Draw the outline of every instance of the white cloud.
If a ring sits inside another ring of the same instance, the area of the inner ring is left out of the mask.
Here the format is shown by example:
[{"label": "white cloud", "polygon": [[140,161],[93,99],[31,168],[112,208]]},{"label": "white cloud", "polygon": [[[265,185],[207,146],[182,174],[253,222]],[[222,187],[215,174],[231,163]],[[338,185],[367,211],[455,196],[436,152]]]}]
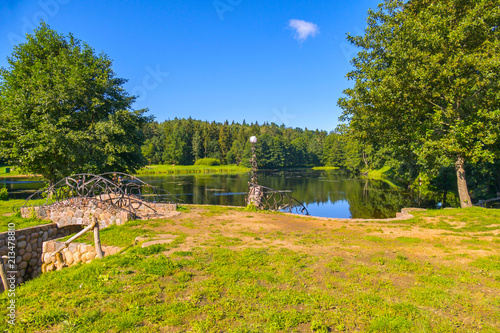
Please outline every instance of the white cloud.
[{"label": "white cloud", "polygon": [[310,36],[314,37],[315,35],[319,33],[319,29],[317,25],[313,23],[304,21],[302,20],[295,19],[291,19],[289,22],[289,27],[296,31],[295,32],[294,38],[298,40],[300,44],[301,43],[303,42]]}]

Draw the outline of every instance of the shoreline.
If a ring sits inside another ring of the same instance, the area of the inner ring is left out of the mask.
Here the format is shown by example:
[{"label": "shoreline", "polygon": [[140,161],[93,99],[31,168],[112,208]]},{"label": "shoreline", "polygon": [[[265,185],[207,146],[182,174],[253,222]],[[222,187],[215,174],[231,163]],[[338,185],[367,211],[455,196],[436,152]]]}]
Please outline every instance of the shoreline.
[{"label": "shoreline", "polygon": [[[206,166],[188,165],[152,165],[150,166],[145,166],[131,175],[141,178],[139,177],[144,176],[169,175],[199,174],[241,174],[250,172],[251,168],[241,166],[233,165]],[[43,176],[38,174],[15,174],[0,173],[0,179],[5,178],[43,178]],[[321,166],[316,166],[314,167],[309,167],[285,168],[282,170],[297,169],[326,170],[341,170],[337,167]],[[261,170],[267,170],[266,168]]]},{"label": "shoreline", "polygon": [[[361,222],[379,222],[400,221],[410,219],[416,217],[410,213],[416,211],[428,211],[428,209],[421,208],[415,207],[406,207],[402,208],[400,212],[396,212],[396,217],[390,218],[384,218],[380,219],[376,218],[348,218],[326,217],[319,216],[298,214],[297,213],[279,212],[262,210],[258,211],[249,211],[249,213],[263,213],[267,214],[274,213],[282,214],[288,216],[295,217],[312,218],[320,220],[325,220]],[[208,207],[219,207],[233,209],[243,209],[246,207],[244,206],[212,205],[208,204],[183,204],[178,206],[201,207],[199,208]]]}]

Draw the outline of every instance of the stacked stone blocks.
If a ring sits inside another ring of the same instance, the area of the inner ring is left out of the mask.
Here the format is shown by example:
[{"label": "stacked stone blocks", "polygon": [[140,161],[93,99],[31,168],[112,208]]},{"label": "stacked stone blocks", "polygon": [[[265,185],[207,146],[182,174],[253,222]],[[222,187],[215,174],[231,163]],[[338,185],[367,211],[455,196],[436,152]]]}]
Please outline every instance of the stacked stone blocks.
[{"label": "stacked stone blocks", "polygon": [[[96,254],[95,247],[87,244],[79,243],[70,243],[62,252],[63,266],[60,268],[75,265],[79,263],[88,263],[96,258]],[[42,262],[46,264],[44,271],[55,271],[58,267],[56,256],[52,254],[63,246],[64,248],[64,242],[56,241],[43,242]],[[115,254],[121,251],[121,247],[109,246],[102,246],[103,256],[107,256]]]},{"label": "stacked stone blocks", "polygon": [[41,219],[50,220],[55,223],[60,227],[70,225],[89,225],[92,218],[97,218],[101,228],[105,228],[111,225],[121,225],[131,219],[139,219],[165,216],[168,212],[176,210],[177,204],[151,203],[143,204],[135,201],[129,209],[119,208],[109,202],[98,202],[84,198],[74,198],[76,199],[67,200],[44,206],[22,207],[21,212],[22,217],[27,218],[32,216],[36,216]]}]

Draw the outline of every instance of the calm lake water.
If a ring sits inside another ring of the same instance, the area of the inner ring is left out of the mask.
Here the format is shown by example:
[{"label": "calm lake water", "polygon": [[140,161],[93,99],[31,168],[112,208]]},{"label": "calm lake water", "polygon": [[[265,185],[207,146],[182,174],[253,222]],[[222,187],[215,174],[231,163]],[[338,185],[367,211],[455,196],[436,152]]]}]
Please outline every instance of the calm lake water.
[{"label": "calm lake water", "polygon": [[[289,194],[305,204],[310,214],[315,216],[345,218],[381,218],[392,217],[404,207],[419,207],[417,195],[412,195],[381,180],[374,180],[351,178],[341,170],[318,170],[302,169],[289,171],[258,171],[258,184],[278,190],[286,190]],[[192,174],[185,175],[144,176],[139,177],[152,185],[169,191],[187,203],[238,206],[244,206],[249,174]],[[35,190],[44,186],[44,182],[35,182],[16,178],[0,179],[0,185],[8,188],[12,198],[19,198],[26,197]]]}]

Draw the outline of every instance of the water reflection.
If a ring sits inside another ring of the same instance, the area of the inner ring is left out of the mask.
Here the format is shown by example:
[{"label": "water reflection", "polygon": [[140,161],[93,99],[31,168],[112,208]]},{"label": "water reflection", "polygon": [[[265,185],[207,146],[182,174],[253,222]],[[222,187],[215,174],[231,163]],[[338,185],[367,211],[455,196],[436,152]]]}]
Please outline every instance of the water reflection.
[{"label": "water reflection", "polygon": [[[258,172],[258,183],[271,188],[289,192],[294,197],[305,204],[311,215],[327,217],[350,218],[379,218],[392,217],[404,207],[417,206],[417,202],[411,195],[380,180],[356,179],[350,178],[340,170],[300,170],[296,169],[285,171],[272,170]],[[192,175],[145,176],[140,178],[157,187],[168,190],[187,203],[238,206],[244,206],[249,174],[232,174]],[[28,192],[41,188],[46,184],[42,182],[28,182],[24,179],[0,179],[0,187],[4,183],[8,188],[12,198],[26,197]],[[424,203],[432,206],[436,203]]]},{"label": "water reflection", "polygon": [[45,186],[45,182],[31,179],[31,178],[14,177],[12,178],[0,178],[0,187],[6,187],[9,193],[9,197],[13,199],[22,199],[27,197]]},{"label": "water reflection", "polygon": [[[311,214],[315,216],[347,218],[379,218],[392,217],[404,207],[418,205],[411,195],[380,180],[356,179],[350,178],[344,172],[337,170],[295,170],[284,171],[259,171],[258,176],[258,184],[275,189],[290,192],[292,196],[303,202]],[[183,200],[188,203],[239,206],[245,206],[245,196],[249,179],[247,174],[226,175],[217,174],[213,175],[195,175],[157,176],[143,177],[144,180],[178,195]]]}]

